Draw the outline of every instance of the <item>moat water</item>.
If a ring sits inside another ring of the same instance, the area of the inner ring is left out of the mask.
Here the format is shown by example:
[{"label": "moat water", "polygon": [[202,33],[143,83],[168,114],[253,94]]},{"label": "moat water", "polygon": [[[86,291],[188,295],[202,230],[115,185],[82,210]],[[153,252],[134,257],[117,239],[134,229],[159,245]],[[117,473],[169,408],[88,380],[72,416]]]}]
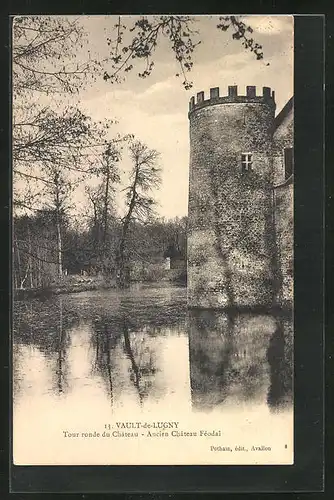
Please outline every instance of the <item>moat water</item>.
[{"label": "moat water", "polygon": [[[269,425],[268,431],[292,424],[293,388],[293,328],[291,315],[284,315],[227,313],[214,311],[188,311],[186,304],[186,287],[139,285],[120,293],[113,290],[83,292],[76,294],[54,296],[45,300],[18,301],[14,303],[13,340],[13,402],[14,448],[20,449],[20,443],[24,441],[26,449],[40,446],[46,448],[45,436],[63,430],[73,430],[95,419],[103,427],[109,419],[132,420],[155,418],[185,421],[199,414],[225,425],[246,426],[248,421],[258,429]],[[53,451],[53,457],[61,448],[60,443]],[[45,462],[52,463],[51,455]],[[98,425],[92,424],[91,431]]]}]

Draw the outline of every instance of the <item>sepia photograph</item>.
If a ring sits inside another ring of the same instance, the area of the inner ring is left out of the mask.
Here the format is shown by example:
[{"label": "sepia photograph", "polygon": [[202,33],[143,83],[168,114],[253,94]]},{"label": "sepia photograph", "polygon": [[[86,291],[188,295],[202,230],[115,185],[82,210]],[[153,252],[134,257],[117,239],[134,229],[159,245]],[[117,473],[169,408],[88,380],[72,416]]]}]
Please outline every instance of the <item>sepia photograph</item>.
[{"label": "sepia photograph", "polygon": [[294,300],[294,19],[292,15],[163,15],[141,15],[13,16],[12,23],[12,280],[13,299],[12,338],[13,461],[15,465],[285,465],[294,464],[294,326],[293,322]]}]

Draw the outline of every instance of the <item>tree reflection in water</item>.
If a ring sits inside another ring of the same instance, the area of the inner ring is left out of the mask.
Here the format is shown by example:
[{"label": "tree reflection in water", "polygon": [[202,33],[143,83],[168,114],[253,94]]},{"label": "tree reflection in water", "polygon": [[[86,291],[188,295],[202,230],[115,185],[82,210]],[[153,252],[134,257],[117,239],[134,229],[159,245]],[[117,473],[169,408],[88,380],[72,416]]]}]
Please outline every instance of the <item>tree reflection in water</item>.
[{"label": "tree reflection in water", "polygon": [[[161,388],[155,387],[155,376],[159,370],[159,340],[163,334],[161,326],[155,326],[152,317],[146,317],[133,318],[132,316],[103,314],[92,322],[93,332],[91,341],[95,348],[95,368],[106,382],[109,390],[111,405],[115,400],[114,388],[117,388],[117,393],[127,390],[120,371],[120,364],[127,359],[127,367],[128,379],[138,395],[138,401],[141,406],[148,396],[161,395]],[[123,387],[119,386],[123,383]]]},{"label": "tree reflection in water", "polygon": [[110,398],[111,406],[113,403],[113,379],[112,375],[114,368],[115,360],[114,351],[120,336],[120,331],[117,327],[116,323],[111,322],[107,315],[101,315],[93,320],[92,324],[93,328],[93,334],[91,337],[91,342],[94,347],[95,345],[95,363],[93,367],[93,372],[96,371],[102,375],[102,379],[106,381],[107,388]]},{"label": "tree reflection in water", "polygon": [[[134,331],[132,337],[132,343],[130,339],[130,324],[127,318],[123,318],[123,325],[124,350],[131,363],[131,367],[130,378],[134,385],[138,393],[140,404],[142,405],[144,399],[149,393],[152,386],[155,374],[157,370],[155,356],[155,352],[151,350],[145,341],[146,336],[145,332]],[[143,334],[141,336],[137,335],[141,333]]]},{"label": "tree reflection in water", "polygon": [[190,372],[193,409],[210,410],[221,404],[237,405],[249,402],[258,402],[265,401],[271,408],[284,406],[283,402],[292,403],[292,347],[291,334],[292,328],[291,319],[267,315],[234,313],[230,314],[214,311],[190,311],[188,316],[189,328]]},{"label": "tree reflection in water", "polygon": [[57,387],[59,393],[63,393],[64,387],[67,383],[66,373],[67,371],[68,365],[66,362],[66,338],[68,338],[67,332],[63,326],[63,300],[61,296],[59,299],[59,311],[58,334],[58,343],[57,366],[56,370],[57,380]]},{"label": "tree reflection in water", "polygon": [[[70,329],[79,324],[79,317],[75,312],[67,310],[63,297],[59,296],[47,301],[39,300],[20,301],[14,302],[13,340],[16,347],[16,352],[19,344],[37,348],[44,355],[53,375],[54,386],[51,391],[57,394],[61,394],[65,393],[69,390],[68,381],[69,364],[67,358],[68,348],[70,344],[70,337],[69,333]],[[17,356],[14,361],[15,370],[19,369],[20,356]]]},{"label": "tree reflection in water", "polygon": [[[16,397],[20,391],[20,379],[24,378],[24,364],[32,353],[38,350],[45,360],[45,367],[51,374],[52,387],[44,389],[59,395],[70,393],[80,382],[77,377],[88,377],[93,387],[102,383],[112,405],[121,405],[127,394],[140,406],[146,401],[155,402],[176,391],[177,377],[165,375],[171,372],[170,364],[178,355],[179,344],[172,340],[179,336],[189,337],[190,382],[193,408],[208,410],[220,406],[254,403],[266,403],[273,412],[292,406],[293,396],[292,378],[293,364],[293,329],[291,316],[275,316],[267,314],[229,314],[219,311],[186,311],[186,297],[177,291],[176,299],[169,290],[167,294],[162,290],[145,290],[145,294],[131,290],[122,297],[96,294],[72,298],[54,297],[45,301],[34,300],[14,303],[14,385]],[[80,370],[80,375],[76,377],[74,363],[83,366],[88,362],[87,369]],[[187,350],[178,359],[178,363],[188,364]],[[188,378],[185,392],[190,391]]]},{"label": "tree reflection in water", "polygon": [[[140,405],[149,395],[152,400],[160,399],[166,389],[161,372],[161,352],[168,343],[168,337],[185,333],[185,289],[152,289],[140,291],[129,291],[120,296],[113,292],[103,293],[80,294],[66,297],[53,297],[43,300],[17,301],[14,305],[14,331],[15,373],[16,395],[20,390],[20,378],[24,379],[24,371],[27,364],[27,350],[20,347],[26,346],[40,352],[47,363],[42,369],[41,378],[49,372],[54,385],[45,388],[46,392],[57,394],[66,394],[85,384],[81,377],[90,377],[89,383],[99,385],[102,380],[111,403],[115,404],[115,397],[120,405],[126,391],[133,393],[133,388]],[[88,373],[84,367],[88,361]]]}]

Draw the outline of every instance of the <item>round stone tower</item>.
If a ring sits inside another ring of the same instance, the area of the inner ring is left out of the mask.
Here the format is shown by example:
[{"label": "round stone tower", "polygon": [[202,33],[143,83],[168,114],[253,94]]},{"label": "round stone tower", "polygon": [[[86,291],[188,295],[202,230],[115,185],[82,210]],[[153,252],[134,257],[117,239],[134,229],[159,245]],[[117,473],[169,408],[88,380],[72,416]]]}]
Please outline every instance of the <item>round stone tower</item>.
[{"label": "round stone tower", "polygon": [[272,139],[275,111],[275,97],[270,88],[264,86],[262,95],[257,95],[255,86],[248,86],[246,95],[238,95],[237,86],[228,86],[228,96],[219,96],[219,88],[210,88],[210,97],[206,100],[203,92],[198,92],[196,102],[193,96],[189,104],[190,140],[190,162],[188,246],[188,306],[204,308],[272,306],[275,292],[275,246],[272,179]]}]

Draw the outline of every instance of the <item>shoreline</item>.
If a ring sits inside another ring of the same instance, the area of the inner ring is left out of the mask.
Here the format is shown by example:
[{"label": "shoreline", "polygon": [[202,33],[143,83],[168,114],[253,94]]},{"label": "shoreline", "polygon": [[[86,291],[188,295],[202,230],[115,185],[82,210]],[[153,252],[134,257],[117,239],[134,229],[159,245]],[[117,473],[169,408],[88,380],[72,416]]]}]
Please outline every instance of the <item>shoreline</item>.
[{"label": "shoreline", "polygon": [[42,297],[47,298],[56,295],[78,293],[86,291],[90,291],[116,288],[114,285],[100,284],[95,283],[91,284],[86,283],[84,284],[70,285],[41,288],[14,289],[13,294],[14,300],[23,300],[33,298],[40,298]]},{"label": "shoreline", "polygon": [[[48,298],[55,295],[61,295],[77,293],[89,291],[108,290],[113,290],[117,289],[117,284],[113,281],[109,283],[105,282],[85,282],[69,284],[58,284],[53,286],[42,288],[33,288],[13,289],[13,300],[23,300],[37,298]],[[141,283],[139,284],[149,285],[155,283],[166,283],[178,286],[182,286],[186,287],[186,283],[179,281],[162,280],[157,282],[145,281],[132,281],[129,286]]]}]

